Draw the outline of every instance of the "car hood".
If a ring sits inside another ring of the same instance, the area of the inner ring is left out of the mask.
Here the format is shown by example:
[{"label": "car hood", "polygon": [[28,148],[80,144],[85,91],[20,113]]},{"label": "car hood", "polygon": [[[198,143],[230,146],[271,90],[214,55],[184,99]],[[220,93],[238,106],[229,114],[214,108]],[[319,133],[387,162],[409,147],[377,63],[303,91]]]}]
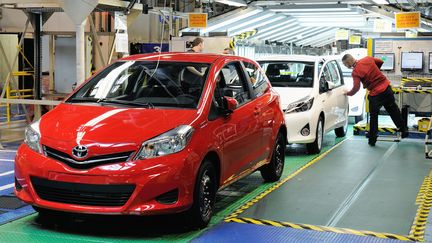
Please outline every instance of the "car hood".
[{"label": "car hood", "polygon": [[274,87],[274,89],[280,96],[282,109],[286,109],[286,107],[290,104],[308,96],[312,96],[312,94],[313,88],[308,88],[288,87]]},{"label": "car hood", "polygon": [[114,148],[118,148],[122,146],[132,147],[141,146],[142,142],[159,135],[180,125],[188,125],[192,123],[197,116],[197,110],[175,109],[168,110],[160,109],[130,108],[123,108],[104,106],[60,104],[59,106],[42,117],[39,124],[42,144],[51,147],[59,146],[69,151],[71,147],[78,145],[96,145],[99,147]]}]

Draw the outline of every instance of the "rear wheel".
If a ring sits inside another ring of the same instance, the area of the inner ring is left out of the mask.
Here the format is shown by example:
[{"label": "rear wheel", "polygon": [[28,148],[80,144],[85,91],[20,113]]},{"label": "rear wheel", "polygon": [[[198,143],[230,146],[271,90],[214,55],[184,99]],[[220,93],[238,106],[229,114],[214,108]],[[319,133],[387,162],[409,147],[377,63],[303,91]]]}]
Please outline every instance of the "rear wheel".
[{"label": "rear wheel", "polygon": [[307,144],[307,150],[309,154],[315,154],[320,153],[320,152],[322,148],[323,134],[323,121],[322,117],[320,117],[317,124],[316,134],[315,138],[316,137],[314,142]]},{"label": "rear wheel", "polygon": [[284,136],[282,133],[279,133],[276,139],[272,156],[270,163],[263,166],[260,170],[262,176],[265,182],[273,182],[279,180],[282,174],[285,160],[285,152],[286,146]]},{"label": "rear wheel", "polygon": [[194,200],[192,208],[189,210],[188,215],[191,217],[193,226],[201,228],[206,227],[210,220],[213,214],[214,210],[215,199],[217,188],[217,180],[216,171],[213,165],[209,160],[205,160],[202,164],[199,170],[196,181],[195,185],[194,194]]}]

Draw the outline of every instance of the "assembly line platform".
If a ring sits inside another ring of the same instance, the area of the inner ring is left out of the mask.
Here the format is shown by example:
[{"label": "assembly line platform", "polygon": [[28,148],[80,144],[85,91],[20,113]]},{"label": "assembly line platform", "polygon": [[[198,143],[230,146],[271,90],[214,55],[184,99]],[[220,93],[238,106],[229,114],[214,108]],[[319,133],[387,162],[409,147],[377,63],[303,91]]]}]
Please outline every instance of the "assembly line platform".
[{"label": "assembly line platform", "polygon": [[[15,204],[16,209],[0,209],[0,242],[69,242],[73,241],[92,242],[133,242],[137,241],[166,242],[367,242],[394,242],[424,240],[432,242],[427,219],[432,202],[432,180],[430,172],[432,161],[424,158],[422,140],[412,139],[403,139],[400,143],[378,141],[375,147],[369,147],[365,138],[358,136],[349,136],[345,138],[336,138],[332,132],[324,137],[324,149],[320,155],[307,155],[305,145],[291,145],[287,150],[284,173],[280,181],[275,183],[264,183],[257,172],[235,183],[217,194],[216,213],[207,229],[199,230],[187,228],[185,220],[174,216],[144,217],[83,217],[75,215],[64,215],[47,220],[41,218],[28,206]],[[6,190],[0,191],[0,196],[12,198],[13,168],[14,146],[6,146],[5,152],[0,152],[0,163],[5,164],[1,183]]]}]

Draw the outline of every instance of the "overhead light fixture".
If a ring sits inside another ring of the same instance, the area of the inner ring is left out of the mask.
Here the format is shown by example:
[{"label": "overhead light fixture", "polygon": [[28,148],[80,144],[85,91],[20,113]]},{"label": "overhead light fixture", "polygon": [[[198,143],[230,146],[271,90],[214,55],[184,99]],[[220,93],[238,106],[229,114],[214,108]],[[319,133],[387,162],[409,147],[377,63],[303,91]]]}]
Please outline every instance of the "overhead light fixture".
[{"label": "overhead light fixture", "polygon": [[374,0],[372,1],[376,4],[383,4],[381,5],[389,4],[387,0]]},{"label": "overhead light fixture", "polygon": [[330,22],[338,24],[338,23],[349,22],[361,22],[363,25],[366,19],[361,16],[359,16],[348,18],[347,18],[343,16],[335,16],[333,17],[324,18],[316,17],[310,17],[304,18],[306,17],[297,18],[297,20],[301,23],[309,23],[313,22],[320,23],[326,23]]},{"label": "overhead light fixture", "polygon": [[265,21],[261,21],[258,23],[251,24],[247,26],[237,27],[230,29],[230,33],[231,35],[235,35],[240,34],[246,30],[250,30],[258,28],[262,26],[265,26],[271,23],[279,21],[284,19],[287,17],[282,16],[278,16],[278,17],[270,19]]},{"label": "overhead light fixture", "polygon": [[318,16],[326,17],[331,16],[345,16],[349,17],[354,16],[359,16],[363,14],[359,14],[361,13],[351,11],[347,11],[325,12],[318,13],[314,11],[312,12],[300,12],[286,13],[284,14],[288,16],[299,17]]},{"label": "overhead light fixture", "polygon": [[317,27],[321,26],[326,27],[363,27],[366,25],[362,22],[343,22],[339,23],[333,22],[303,22],[305,23],[300,23],[301,26],[308,27]]},{"label": "overhead light fixture", "polygon": [[222,20],[215,22],[217,23],[212,23],[212,21],[210,21],[209,26],[201,32],[205,33],[211,32],[217,30],[221,30],[225,31],[227,26],[240,21],[251,16],[252,16],[260,13],[264,11],[260,9],[252,9],[248,8],[248,9],[243,10],[235,16],[228,18],[220,19]]},{"label": "overhead light fixture", "polygon": [[247,6],[247,3],[245,1],[241,0],[215,0],[215,2],[216,2],[232,6],[239,7],[243,7]]}]

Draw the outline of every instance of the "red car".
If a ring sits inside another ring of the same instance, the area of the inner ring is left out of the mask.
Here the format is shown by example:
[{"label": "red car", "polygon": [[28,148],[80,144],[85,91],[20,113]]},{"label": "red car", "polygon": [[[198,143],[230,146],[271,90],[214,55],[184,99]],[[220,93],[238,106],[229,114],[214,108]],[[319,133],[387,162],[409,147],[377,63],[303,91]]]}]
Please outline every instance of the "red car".
[{"label": "red car", "polygon": [[213,214],[216,191],[259,169],[265,181],[275,181],[280,178],[284,164],[286,129],[278,95],[272,89],[267,79],[256,62],[241,57],[190,53],[167,53],[159,54],[130,56],[112,64],[84,83],[58,106],[27,128],[24,141],[17,153],[15,167],[15,194],[23,201],[34,206],[40,213],[59,211],[90,214],[133,214],[137,215],[166,214],[187,211],[196,226],[205,227]]}]

